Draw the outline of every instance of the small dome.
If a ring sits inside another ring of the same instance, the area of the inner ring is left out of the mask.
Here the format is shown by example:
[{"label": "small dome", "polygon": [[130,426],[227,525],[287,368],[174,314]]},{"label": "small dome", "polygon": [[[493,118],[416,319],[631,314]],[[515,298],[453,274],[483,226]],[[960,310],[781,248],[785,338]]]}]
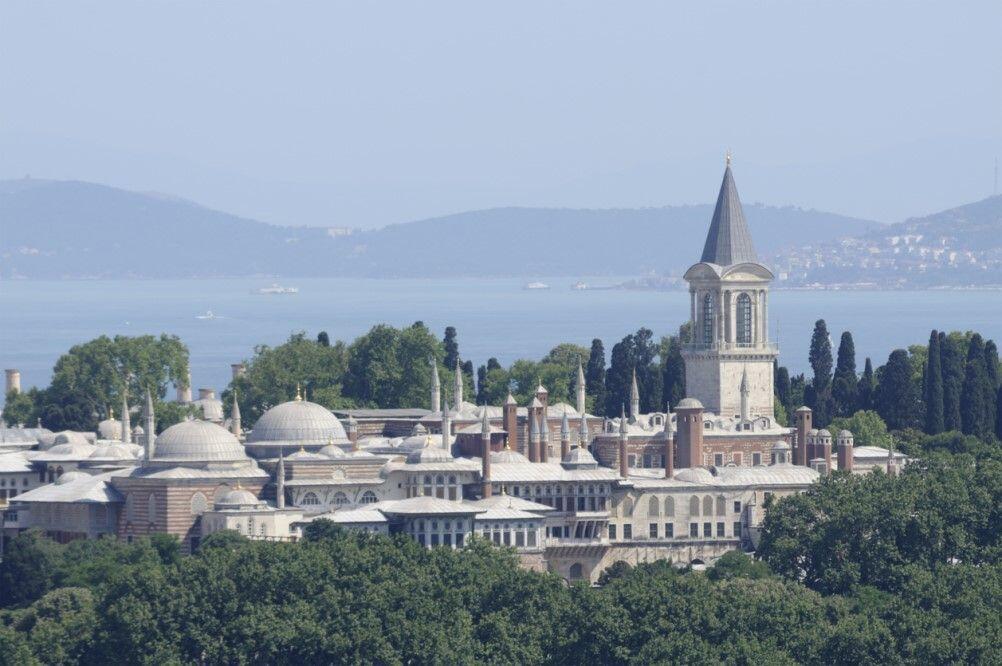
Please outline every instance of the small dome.
[{"label": "small dome", "polygon": [[810,407],[804,406],[800,406],[796,411],[796,413],[812,412],[810,411],[812,411]]},{"label": "small dome", "polygon": [[135,455],[132,449],[129,445],[119,443],[101,446],[97,446],[91,454],[90,458],[105,458],[119,460],[125,460],[134,459]]},{"label": "small dome", "polygon": [[492,463],[528,463],[529,461],[527,457],[522,454],[507,448],[490,454],[490,459]]},{"label": "small dome", "polygon": [[81,471],[73,470],[72,471],[66,472],[56,479],[55,485],[62,485],[74,481],[84,479],[92,478],[91,475]]},{"label": "small dome", "polygon": [[853,434],[849,431],[844,429],[840,431],[838,436],[840,439],[844,439],[848,438],[849,439],[853,438]]},{"label": "small dome", "polygon": [[340,446],[333,444],[328,444],[319,450],[318,454],[334,459],[335,458],[345,458],[346,456],[345,451]]},{"label": "small dome", "polygon": [[597,462],[594,457],[588,449],[579,447],[575,447],[569,451],[562,461],[565,465],[582,466],[597,466]]},{"label": "small dome", "polygon": [[329,458],[329,456],[318,453],[308,452],[302,449],[301,449],[286,457],[286,460],[300,461],[309,460],[325,460]]},{"label": "small dome", "polygon": [[791,449],[790,444],[782,440],[777,440],[770,449],[773,451],[790,451]]},{"label": "small dome", "polygon": [[56,442],[48,451],[49,454],[82,458],[90,457],[97,448],[85,440],[81,441],[77,438],[66,437],[61,433],[55,440]]},{"label": "small dome", "polygon": [[257,421],[247,439],[250,443],[269,442],[277,442],[324,445],[332,440],[336,443],[347,443],[348,439],[344,428],[333,413],[321,405],[303,400],[293,400],[278,405],[266,411]]},{"label": "small dome", "polygon": [[437,445],[432,445],[412,451],[408,454],[406,461],[409,464],[454,462],[454,458],[450,452],[441,448]]},{"label": "small dome", "polygon": [[146,433],[140,425],[136,425],[132,430],[132,434],[135,435],[142,435]]},{"label": "small dome", "polygon": [[246,460],[246,455],[243,447],[234,435],[219,425],[201,420],[182,421],[169,427],[156,438],[154,448],[154,460],[205,462],[234,461]]},{"label": "small dome", "polygon": [[818,437],[824,437],[831,438],[831,435],[832,436],[830,431],[826,429],[822,429],[817,432]]},{"label": "small dome", "polygon": [[809,432],[810,437],[811,436],[816,436],[819,434],[819,430],[816,428],[812,428]]},{"label": "small dome", "polygon": [[676,406],[676,410],[681,409],[702,409],[704,408],[701,402],[694,398],[683,398]]},{"label": "small dome", "polygon": [[113,418],[110,418],[99,422],[97,429],[100,439],[113,440],[121,440],[122,436],[122,423]]},{"label": "small dome", "polygon": [[691,467],[682,469],[675,473],[674,478],[679,481],[692,483],[707,484],[714,483],[715,479],[712,473],[708,470],[701,467]]},{"label": "small dome", "polygon": [[428,432],[427,428],[421,423],[417,423],[411,430],[411,436],[422,436],[427,434]]},{"label": "small dome", "polygon": [[261,500],[252,493],[242,488],[237,488],[224,493],[220,498],[216,500],[215,505],[218,508],[236,508],[248,506],[256,506],[262,504]]}]

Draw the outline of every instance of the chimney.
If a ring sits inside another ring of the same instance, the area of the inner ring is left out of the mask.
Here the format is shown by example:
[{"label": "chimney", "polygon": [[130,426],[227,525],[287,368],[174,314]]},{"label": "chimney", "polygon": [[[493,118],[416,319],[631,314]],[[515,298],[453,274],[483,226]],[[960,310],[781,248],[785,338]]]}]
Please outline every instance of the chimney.
[{"label": "chimney", "polygon": [[677,443],[679,451],[679,461],[680,467],[698,467],[703,465],[703,454],[702,450],[703,438],[703,405],[697,400],[693,398],[685,398],[676,406],[677,426]]},{"label": "chimney", "polygon": [[21,392],[21,377],[18,369],[5,369],[6,381],[6,390],[5,395],[14,392]]},{"label": "chimney", "polygon": [[854,456],[853,452],[854,440],[852,433],[847,430],[842,430],[838,436],[837,445],[838,467],[839,471],[847,471],[851,473],[853,470]]},{"label": "chimney", "polygon": [[358,439],[358,426],[357,421],[352,414],[349,413],[348,419],[346,421],[345,426],[347,438],[352,445],[352,449],[355,450]]},{"label": "chimney", "polygon": [[539,462],[546,463],[548,459],[550,444],[550,440],[547,409],[544,405],[540,415],[540,435],[539,458]]},{"label": "chimney", "polygon": [[215,399],[215,390],[211,388],[199,388],[198,391],[199,399]]},{"label": "chimney", "polygon": [[518,435],[517,404],[511,393],[509,393],[503,406],[503,427],[506,432],[507,440],[509,448],[515,451],[519,451],[518,442]]},{"label": "chimney", "polygon": [[565,460],[570,450],[570,445],[571,435],[569,421],[565,410],[562,419],[560,433],[561,455],[560,457],[561,461]]},{"label": "chimney", "polygon": [[176,399],[178,403],[188,404],[192,402],[191,381],[191,374],[189,370],[186,381],[176,385]]},{"label": "chimney", "polygon": [[825,468],[826,472],[830,470],[831,466],[832,444],[832,437],[830,431],[823,429],[818,434],[816,449],[816,457],[824,459]]},{"label": "chimney", "polygon": [[235,363],[231,365],[232,380],[235,380],[242,376],[246,373],[246,365],[243,363]]},{"label": "chimney", "polygon": [[491,429],[488,418],[486,405],[484,406],[481,432],[482,466],[481,474],[482,478],[481,497],[486,498],[492,496],[491,471]]},{"label": "chimney", "polygon": [[808,437],[811,430],[812,422],[812,410],[806,406],[802,406],[796,411],[795,416],[796,424],[795,441],[793,449],[793,464],[800,466],[809,466],[810,456],[808,450]]}]

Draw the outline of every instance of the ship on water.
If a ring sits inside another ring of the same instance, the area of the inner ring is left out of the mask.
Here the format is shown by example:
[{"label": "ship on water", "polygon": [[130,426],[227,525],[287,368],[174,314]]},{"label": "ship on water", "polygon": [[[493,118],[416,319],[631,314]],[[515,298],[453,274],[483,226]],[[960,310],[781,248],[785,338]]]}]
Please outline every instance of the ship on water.
[{"label": "ship on water", "polygon": [[274,282],[270,287],[263,287],[256,290],[256,293],[261,294],[296,294],[300,290],[296,287],[289,287],[281,286]]}]

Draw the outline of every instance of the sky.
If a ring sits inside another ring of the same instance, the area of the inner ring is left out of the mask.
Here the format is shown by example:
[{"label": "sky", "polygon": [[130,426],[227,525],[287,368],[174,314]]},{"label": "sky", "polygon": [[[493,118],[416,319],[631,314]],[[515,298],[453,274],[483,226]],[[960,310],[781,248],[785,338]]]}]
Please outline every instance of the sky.
[{"label": "sky", "polygon": [[0,178],[76,179],[179,196],[219,209],[278,224],[372,227],[468,210],[501,206],[638,207],[711,202],[716,195],[726,150],[733,152],[735,175],[744,201],[799,206],[890,222],[985,198],[993,193],[993,169],[1002,147],[1002,1],[902,2],[739,1],[735,2],[427,2],[85,1],[4,0],[0,13]]}]

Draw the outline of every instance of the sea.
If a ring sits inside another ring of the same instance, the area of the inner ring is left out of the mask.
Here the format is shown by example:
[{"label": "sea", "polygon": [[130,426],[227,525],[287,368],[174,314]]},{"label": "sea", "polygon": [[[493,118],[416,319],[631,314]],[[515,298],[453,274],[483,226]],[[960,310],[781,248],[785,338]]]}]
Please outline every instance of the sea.
[{"label": "sea", "polygon": [[[457,327],[461,357],[480,365],[493,355],[505,365],[519,358],[539,359],[561,341],[589,346],[594,337],[604,341],[607,357],[614,343],[642,326],[652,329],[657,336],[672,333],[689,317],[688,292],[605,289],[629,277],[583,278],[593,289],[573,289],[574,278],[540,278],[549,289],[526,289],[525,279],[305,279],[284,281],[281,285],[299,288],[296,294],[262,294],[257,292],[271,281],[252,278],[181,280],[0,281],[0,366],[21,369],[23,387],[48,385],[54,361],[72,346],[100,335],[177,334],[190,349],[194,387],[224,388],[230,380],[230,364],[252,358],[256,345],[277,345],[299,330],[313,336],[325,329],[333,339],[351,340],[380,322],[402,327],[419,320],[440,336],[447,325]],[[780,342],[780,361],[795,373],[807,371],[809,342],[816,319],[825,318],[836,349],[842,330],[853,333],[860,370],[867,355],[879,366],[893,349],[926,343],[931,329],[972,330],[1002,342],[1002,292],[967,290],[917,291],[772,290],[768,312],[771,339]]]}]

